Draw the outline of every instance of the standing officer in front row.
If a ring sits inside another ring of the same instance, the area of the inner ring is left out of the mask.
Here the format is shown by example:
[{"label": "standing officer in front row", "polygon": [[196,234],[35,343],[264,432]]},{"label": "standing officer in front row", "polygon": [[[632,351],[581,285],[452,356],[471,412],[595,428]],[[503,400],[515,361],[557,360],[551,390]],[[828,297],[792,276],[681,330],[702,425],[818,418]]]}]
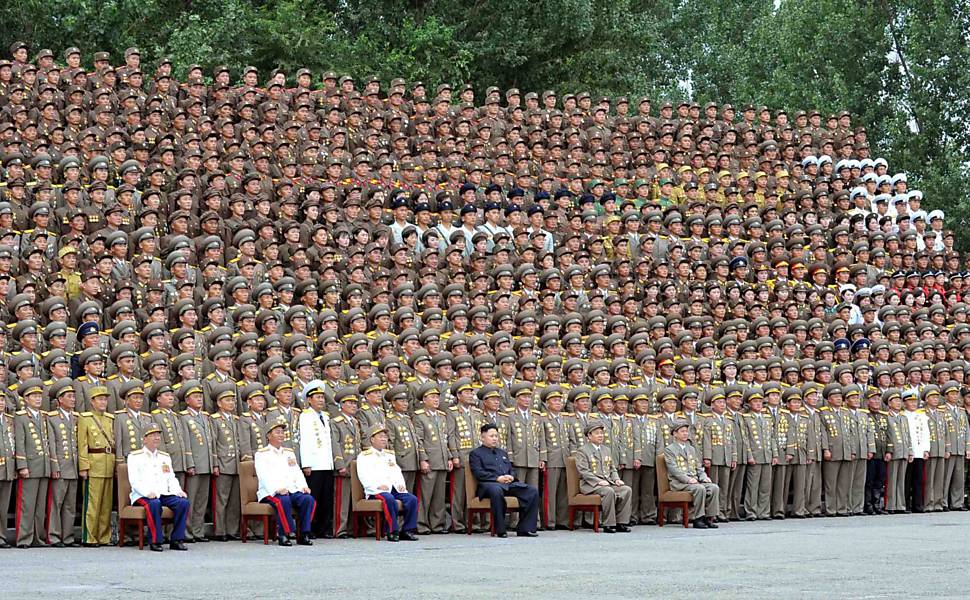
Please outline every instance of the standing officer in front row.
[{"label": "standing officer in front row", "polygon": [[[367,498],[380,500],[383,507],[388,541],[395,542],[399,540],[416,541],[418,501],[417,497],[408,492],[402,472],[393,453],[386,450],[388,443],[386,427],[383,423],[376,423],[367,428],[367,437],[370,447],[358,455],[356,466],[358,476]],[[404,514],[404,522],[403,526],[398,523],[397,501],[402,502]]]},{"label": "standing officer in front row", "polygon": [[84,515],[82,517],[82,543],[88,547],[95,547],[109,543],[111,531],[110,520],[111,513],[115,463],[113,429],[114,415],[107,413],[109,393],[105,386],[94,386],[89,391],[91,412],[81,412],[78,423],[78,461],[79,477],[85,481],[83,496]]},{"label": "standing officer in front row", "polygon": [[161,553],[164,534],[162,527],[162,507],[169,507],[174,514],[172,531],[170,537],[170,549],[184,551],[188,549],[183,541],[190,504],[175,475],[171,459],[167,452],[158,450],[161,443],[161,428],[153,423],[147,427],[143,434],[143,447],[129,454],[127,458],[129,483],[131,488],[130,501],[145,508],[150,537],[150,550]]},{"label": "standing officer in front row", "polygon": [[[279,546],[292,546],[291,537],[297,537],[297,544],[309,546],[314,544],[310,538],[311,520],[315,506],[315,502],[297,460],[295,452],[290,448],[283,446],[287,425],[284,421],[277,420],[270,423],[266,433],[267,445],[255,453],[255,468],[258,481],[257,499],[272,506],[276,511]],[[298,530],[292,515],[293,508],[297,509],[299,516],[299,526]]]},{"label": "standing officer in front row", "polygon": [[715,521],[719,508],[719,488],[706,474],[697,451],[688,441],[690,435],[688,422],[678,422],[673,429],[674,440],[666,447],[664,453],[671,490],[680,491],[688,491],[693,497],[692,515],[694,528],[706,529],[718,527]]},{"label": "standing officer in front row", "polygon": [[629,526],[632,510],[632,489],[620,478],[609,447],[604,445],[605,437],[605,423],[599,420],[589,422],[584,431],[588,442],[580,447],[575,454],[576,465],[580,478],[580,491],[584,494],[595,494],[601,497],[601,501],[603,529],[604,533],[627,532],[631,531]]},{"label": "standing officer in front row", "polygon": [[505,520],[506,506],[505,496],[515,496],[520,502],[520,517],[517,527],[517,535],[521,537],[538,537],[536,532],[540,496],[536,488],[515,478],[512,464],[506,451],[499,447],[498,427],[493,423],[488,423],[480,427],[482,445],[469,454],[470,468],[478,483],[477,490],[478,499],[490,499],[491,515],[497,537],[507,537]]}]

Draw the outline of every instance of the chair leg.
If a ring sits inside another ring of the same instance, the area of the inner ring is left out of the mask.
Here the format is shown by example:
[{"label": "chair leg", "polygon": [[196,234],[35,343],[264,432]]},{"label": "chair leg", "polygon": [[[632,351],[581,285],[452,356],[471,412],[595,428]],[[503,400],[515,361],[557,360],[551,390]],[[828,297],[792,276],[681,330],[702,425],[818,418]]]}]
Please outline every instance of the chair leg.
[{"label": "chair leg", "polygon": [[689,518],[689,507],[687,502],[683,502],[681,503],[683,526],[684,528],[688,528]]},{"label": "chair leg", "polygon": [[473,514],[470,509],[466,509],[465,515],[466,533],[470,537],[472,534],[473,526],[472,528]]},{"label": "chair leg", "polygon": [[594,507],[593,512],[593,521],[594,519],[593,527],[594,533],[599,533],[599,524],[600,512],[599,507]]},{"label": "chair leg", "polygon": [[381,540],[382,532],[382,515],[378,512],[375,517],[375,524],[376,540],[379,541]]},{"label": "chair leg", "polygon": [[246,536],[247,526],[247,518],[244,514],[242,517],[241,515],[240,530],[241,543],[246,543],[247,535]]},{"label": "chair leg", "polygon": [[658,510],[657,515],[658,527],[663,527],[664,525],[665,508],[664,503],[658,501]]},{"label": "chair leg", "polygon": [[490,533],[492,537],[496,537],[495,524],[494,520],[492,517],[491,512],[489,512],[488,517],[490,528]]},{"label": "chair leg", "polygon": [[569,507],[568,512],[568,526],[570,531],[574,530],[574,522],[575,510],[573,507]]},{"label": "chair leg", "polygon": [[267,515],[263,515],[262,518],[264,533],[264,545],[269,545],[270,527],[270,520]]},{"label": "chair leg", "polygon": [[144,542],[144,534],[145,524],[140,521],[139,520],[138,524],[139,550],[143,550]]}]

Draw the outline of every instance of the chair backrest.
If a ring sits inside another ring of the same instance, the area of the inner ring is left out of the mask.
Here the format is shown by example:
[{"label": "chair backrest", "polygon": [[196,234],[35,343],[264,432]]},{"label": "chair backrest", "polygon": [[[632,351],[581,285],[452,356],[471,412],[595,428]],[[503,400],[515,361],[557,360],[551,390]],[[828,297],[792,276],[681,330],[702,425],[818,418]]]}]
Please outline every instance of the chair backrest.
[{"label": "chair backrest", "polygon": [[656,460],[656,473],[658,489],[658,496],[662,495],[670,491],[669,481],[665,457],[663,453],[658,453]]},{"label": "chair backrest", "polygon": [[128,471],[127,464],[123,463],[117,464],[115,469],[117,474],[117,498],[118,506],[121,507],[129,506],[131,504],[130,499],[130,495],[131,489],[128,477]]},{"label": "chair backrest", "polygon": [[351,477],[352,502],[356,503],[356,502],[365,498],[364,490],[360,482],[356,468],[357,464],[357,460],[352,460],[348,469],[350,473]]},{"label": "chair backrest", "polygon": [[470,499],[477,496],[477,482],[470,466],[470,460],[466,460],[464,463],[464,482],[466,494],[466,498]]},{"label": "chair backrest", "polygon": [[258,480],[256,474],[254,461],[253,460],[239,462],[239,480],[241,505],[244,506],[249,503],[257,501]]},{"label": "chair backrest", "polygon": [[573,497],[579,494],[580,492],[579,484],[580,478],[574,457],[567,457],[566,462],[566,467],[567,489],[568,497]]}]

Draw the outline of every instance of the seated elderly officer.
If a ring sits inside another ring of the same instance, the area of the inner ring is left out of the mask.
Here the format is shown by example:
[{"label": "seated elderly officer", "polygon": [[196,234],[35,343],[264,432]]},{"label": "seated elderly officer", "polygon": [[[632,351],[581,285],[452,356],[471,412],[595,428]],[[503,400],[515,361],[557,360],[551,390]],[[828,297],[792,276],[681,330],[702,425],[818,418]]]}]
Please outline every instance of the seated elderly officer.
[{"label": "seated elderly officer", "polygon": [[506,506],[505,496],[515,496],[519,501],[519,510],[520,516],[517,528],[517,537],[537,537],[537,521],[540,497],[537,488],[515,479],[511,462],[506,451],[499,447],[499,434],[496,424],[488,423],[481,427],[480,434],[482,445],[471,452],[469,456],[471,470],[478,483],[476,496],[481,499],[488,498],[490,502],[491,516],[497,537],[507,537],[505,520]]},{"label": "seated elderly officer", "polygon": [[[408,541],[418,541],[416,536],[418,501],[417,497],[408,492],[402,472],[393,453],[386,450],[388,443],[388,437],[384,424],[376,423],[367,428],[367,438],[370,442],[370,447],[358,455],[356,466],[358,477],[368,499],[378,499],[382,502],[386,524],[388,541],[395,542],[400,539]],[[402,502],[404,513],[404,526],[399,525],[397,503],[398,499]]]},{"label": "seated elderly officer", "polygon": [[693,497],[691,512],[693,527],[702,529],[718,527],[715,521],[719,505],[719,488],[706,474],[698,452],[689,441],[690,431],[687,421],[677,421],[672,430],[674,439],[666,448],[664,452],[670,486],[673,491],[689,491]]},{"label": "seated elderly officer", "polygon": [[576,465],[580,478],[580,491],[584,494],[595,494],[601,496],[601,502],[603,529],[604,533],[630,532],[629,523],[632,511],[632,490],[620,477],[613,460],[610,448],[604,444],[605,438],[605,425],[603,421],[596,420],[589,423],[584,430],[588,442],[580,447],[575,454]]},{"label": "seated elderly officer", "polygon": [[[312,515],[315,507],[315,503],[293,450],[283,446],[287,424],[283,421],[275,421],[270,424],[266,434],[267,445],[255,453],[255,468],[258,481],[257,499],[274,507],[276,511],[279,546],[293,546],[289,538],[296,537],[299,545],[313,545],[310,536]],[[294,506],[299,514],[299,529],[297,534],[292,512]]]},{"label": "seated elderly officer", "polygon": [[190,504],[175,475],[169,454],[158,449],[162,440],[160,426],[152,424],[145,429],[143,436],[143,448],[129,453],[127,461],[128,467],[128,477],[131,489],[130,500],[133,505],[140,505],[145,508],[150,537],[150,550],[161,553],[163,540],[162,521],[162,507],[169,507],[174,513],[173,527],[170,536],[170,549],[184,551],[188,549],[183,543]]}]

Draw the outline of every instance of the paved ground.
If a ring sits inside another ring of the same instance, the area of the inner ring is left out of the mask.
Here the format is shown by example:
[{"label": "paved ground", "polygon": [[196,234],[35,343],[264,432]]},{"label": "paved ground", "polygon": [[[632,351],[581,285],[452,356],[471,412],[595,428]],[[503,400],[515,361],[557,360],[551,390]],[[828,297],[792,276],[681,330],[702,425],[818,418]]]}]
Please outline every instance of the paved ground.
[{"label": "paved ground", "polygon": [[9,550],[0,552],[6,598],[144,598],[168,599],[357,598],[447,599],[508,598],[720,598],[820,598],[967,598],[964,576],[965,563],[966,541],[970,535],[970,513],[939,514],[728,524],[715,531],[693,531],[671,526],[636,528],[632,534],[596,535],[589,531],[542,533],[539,539],[492,539],[485,535],[429,536],[416,543],[376,543],[373,539],[318,543],[313,548],[212,543],[191,545],[189,552],[157,554],[130,548]]}]

